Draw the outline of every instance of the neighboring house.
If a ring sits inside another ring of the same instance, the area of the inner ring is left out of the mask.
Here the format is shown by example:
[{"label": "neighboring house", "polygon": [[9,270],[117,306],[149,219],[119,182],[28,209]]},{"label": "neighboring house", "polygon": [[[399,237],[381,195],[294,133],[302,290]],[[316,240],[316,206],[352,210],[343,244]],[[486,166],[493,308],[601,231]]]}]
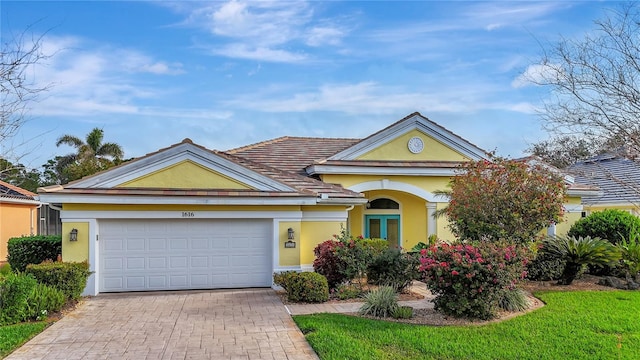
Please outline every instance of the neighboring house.
[{"label": "neighboring house", "polygon": [[[410,248],[433,234],[445,239],[452,239],[445,219],[432,217],[435,211],[447,205],[446,199],[436,196],[435,192],[446,188],[458,165],[466,161],[489,158],[486,152],[419,114],[415,113],[364,139],[340,139],[283,137],[223,152],[208,149],[192,143],[189,139],[95,175],[68,184],[41,188],[39,192],[41,201],[62,205],[63,261],[89,260],[93,273],[85,293],[151,290],[252,287],[271,286],[273,271],[311,269],[316,245],[328,239],[345,227],[353,234],[387,239],[390,245]],[[595,191],[570,183],[567,219],[572,222],[581,215],[580,195]],[[77,233],[77,241],[71,241],[71,232]]]},{"label": "neighboring house", "polygon": [[36,194],[0,180],[0,262],[6,262],[8,253],[7,246],[9,238],[36,234],[38,225],[37,215],[40,202],[35,199]]},{"label": "neighboring house", "polygon": [[598,194],[582,197],[585,213],[607,209],[619,209],[628,211],[633,214],[640,216],[640,164],[621,153],[610,153],[597,156],[570,166],[568,170],[574,175],[577,181],[597,187],[602,191]]}]

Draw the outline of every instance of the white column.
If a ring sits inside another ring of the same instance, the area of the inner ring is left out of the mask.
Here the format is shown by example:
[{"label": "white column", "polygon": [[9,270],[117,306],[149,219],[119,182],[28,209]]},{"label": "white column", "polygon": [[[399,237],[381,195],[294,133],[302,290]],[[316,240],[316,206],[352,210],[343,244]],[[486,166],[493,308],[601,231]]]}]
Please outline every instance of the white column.
[{"label": "white column", "polygon": [[436,211],[437,207],[437,203],[433,202],[428,202],[427,204],[426,202],[427,214],[427,234],[428,236],[432,235],[437,234],[437,221],[434,215]]}]

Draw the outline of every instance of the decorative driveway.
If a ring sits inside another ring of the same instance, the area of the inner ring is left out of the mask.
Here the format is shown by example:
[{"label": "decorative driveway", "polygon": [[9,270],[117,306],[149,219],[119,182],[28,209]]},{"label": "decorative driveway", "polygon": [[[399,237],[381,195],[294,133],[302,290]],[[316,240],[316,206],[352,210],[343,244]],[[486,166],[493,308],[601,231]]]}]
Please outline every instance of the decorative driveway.
[{"label": "decorative driveway", "polygon": [[272,289],[249,289],[245,290],[228,290],[138,293],[100,295],[86,300],[77,308],[6,358],[11,360],[24,359],[34,360],[43,359],[263,359],[318,359]]}]

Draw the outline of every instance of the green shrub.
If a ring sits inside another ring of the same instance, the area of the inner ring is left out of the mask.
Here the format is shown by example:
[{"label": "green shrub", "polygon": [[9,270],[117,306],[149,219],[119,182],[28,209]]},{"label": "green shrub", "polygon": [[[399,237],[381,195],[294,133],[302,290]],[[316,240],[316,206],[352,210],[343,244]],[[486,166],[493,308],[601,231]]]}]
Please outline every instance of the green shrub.
[{"label": "green shrub", "polygon": [[0,325],[6,325],[13,324],[27,320],[32,316],[29,304],[29,299],[37,285],[37,281],[31,276],[20,274],[10,274],[0,282]]},{"label": "green shrub", "polygon": [[524,311],[530,307],[529,301],[526,295],[523,290],[516,288],[511,290],[505,291],[501,300],[500,301],[500,307],[504,310],[513,312],[518,311]]},{"label": "green shrub", "polygon": [[343,284],[338,286],[335,290],[335,296],[337,296],[340,300],[344,300],[357,298],[361,296],[364,292],[359,288],[355,286],[346,284]]},{"label": "green shrub", "polygon": [[56,260],[62,252],[62,240],[61,236],[29,236],[25,237],[18,237],[9,239],[8,244],[8,254],[7,259],[13,270],[17,272],[23,272],[29,264],[39,264],[46,260]]},{"label": "green shrub", "polygon": [[515,245],[505,245],[487,241],[482,241],[472,244],[438,244],[426,250],[422,250],[420,260],[421,264],[420,269],[428,287],[435,296],[434,301],[435,309],[451,316],[484,319],[489,319],[495,317],[499,308],[499,303],[505,292],[513,289],[519,280],[523,279],[526,274],[525,267],[528,261],[529,253],[527,247]]},{"label": "green shrub", "polygon": [[409,306],[399,306],[394,310],[392,311],[391,316],[395,319],[409,319],[414,316],[413,315],[413,308]]},{"label": "green shrub", "polygon": [[640,233],[634,231],[629,235],[629,239],[624,239],[620,242],[618,244],[621,254],[622,266],[626,272],[626,276],[633,279],[638,283],[640,276]]},{"label": "green shrub", "polygon": [[374,284],[392,286],[398,293],[404,290],[410,285],[413,280],[417,279],[419,275],[418,271],[419,261],[416,257],[409,254],[403,253],[398,249],[388,248],[380,255],[372,260],[367,269],[367,277],[370,282]]},{"label": "green shrub", "polygon": [[41,283],[51,286],[63,292],[67,299],[71,299],[75,300],[79,298],[86,286],[87,280],[90,274],[88,262],[44,262],[40,264],[29,264],[24,272],[31,275]]},{"label": "green shrub", "polygon": [[566,265],[560,278],[557,284],[566,285],[570,285],[585,265],[593,265],[597,266],[614,264],[620,257],[620,253],[618,249],[609,242],[600,238],[563,236],[556,236],[552,237],[547,237],[543,242],[542,251],[546,252],[552,257],[566,261]]},{"label": "green shrub", "polygon": [[40,283],[38,283],[33,289],[31,294],[30,294],[28,302],[30,317],[37,320],[42,320],[46,318],[49,313],[59,311],[66,302],[66,297],[63,292],[53,287]]},{"label": "green shrub", "polygon": [[397,295],[394,289],[388,286],[382,286],[366,294],[364,298],[365,301],[359,310],[360,315],[368,315],[378,317],[389,317],[398,307]]},{"label": "green shrub", "polygon": [[289,301],[298,302],[307,302],[314,303],[327,301],[329,296],[329,290],[327,280],[323,275],[313,272],[303,272],[301,273],[294,273],[287,275],[286,286],[287,296]]},{"label": "green shrub", "polygon": [[283,271],[285,272],[275,273],[273,275],[273,280],[274,284],[282,287],[286,291],[289,286],[288,284],[290,283],[293,278],[297,276],[297,272],[295,271]]},{"label": "green shrub", "polygon": [[0,267],[0,276],[4,276],[8,275],[12,273],[12,270],[10,264],[6,263],[1,266]]},{"label": "green shrub", "polygon": [[389,249],[389,245],[387,241],[382,239],[369,239],[360,237],[355,239],[357,241],[362,242],[363,246],[370,249],[372,257],[378,256],[383,253],[388,249]]},{"label": "green shrub", "polygon": [[541,250],[540,249],[533,260],[527,264],[527,278],[530,280],[539,281],[558,280],[561,276],[566,264],[566,260],[553,256]]},{"label": "green shrub", "polygon": [[622,210],[611,209],[593,213],[586,217],[579,220],[573,224],[566,236],[578,238],[580,237],[587,238],[585,237],[598,238],[607,240],[613,244],[617,244],[630,234],[635,229],[640,229],[640,218]]}]

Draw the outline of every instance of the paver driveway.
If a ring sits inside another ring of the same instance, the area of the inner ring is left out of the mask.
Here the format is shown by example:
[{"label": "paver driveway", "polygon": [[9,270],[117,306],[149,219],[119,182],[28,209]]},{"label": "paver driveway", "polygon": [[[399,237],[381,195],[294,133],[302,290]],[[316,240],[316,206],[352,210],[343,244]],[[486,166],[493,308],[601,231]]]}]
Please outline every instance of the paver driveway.
[{"label": "paver driveway", "polygon": [[249,289],[245,290],[225,290],[101,295],[87,300],[72,312],[6,358],[11,360],[22,359],[182,359],[318,359],[286,311],[280,300],[271,289]]}]

